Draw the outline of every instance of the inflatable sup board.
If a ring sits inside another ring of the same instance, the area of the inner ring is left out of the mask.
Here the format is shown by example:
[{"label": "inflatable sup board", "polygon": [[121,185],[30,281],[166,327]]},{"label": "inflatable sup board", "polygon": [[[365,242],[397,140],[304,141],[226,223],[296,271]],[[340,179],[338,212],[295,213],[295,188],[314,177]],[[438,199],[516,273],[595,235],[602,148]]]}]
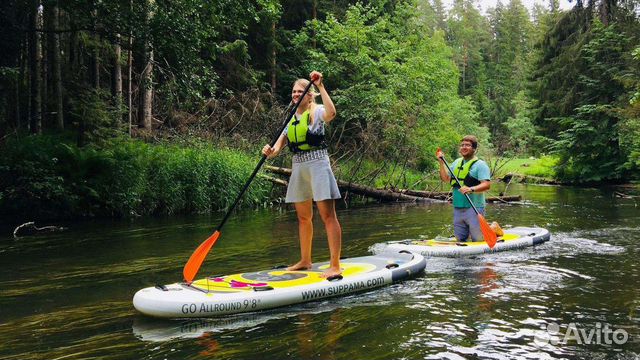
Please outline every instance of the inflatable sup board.
[{"label": "inflatable sup board", "polygon": [[341,259],[341,265],[343,272],[341,276],[328,279],[319,277],[328,266],[328,262],[316,264],[309,270],[299,271],[288,271],[283,268],[221,276],[208,277],[189,283],[176,283],[168,285],[158,285],[140,290],[134,295],[133,302],[135,308],[142,313],[153,317],[170,318],[199,318],[230,314],[256,311],[350,294],[384,286],[416,275],[423,271],[426,265],[426,261],[423,256],[405,251],[398,250],[370,256]]},{"label": "inflatable sup board", "polygon": [[550,239],[550,234],[548,230],[542,228],[530,227],[515,227],[508,229],[504,229],[504,235],[498,238],[497,242],[493,249],[490,249],[486,242],[458,242],[453,238],[447,241],[432,240],[407,240],[388,242],[383,249],[390,248],[396,250],[404,250],[420,254],[425,256],[448,257],[452,257],[497,252],[521,248],[537,245],[545,242]]}]

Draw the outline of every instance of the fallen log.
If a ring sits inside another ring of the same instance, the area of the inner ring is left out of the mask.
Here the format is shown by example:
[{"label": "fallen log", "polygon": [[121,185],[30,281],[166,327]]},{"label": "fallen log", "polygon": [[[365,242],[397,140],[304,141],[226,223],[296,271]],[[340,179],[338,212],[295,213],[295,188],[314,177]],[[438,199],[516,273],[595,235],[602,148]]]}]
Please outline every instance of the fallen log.
[{"label": "fallen log", "polygon": [[627,194],[617,191],[615,191],[614,194],[615,197],[618,197],[627,199],[631,199],[639,197],[640,196],[631,195]]},{"label": "fallen log", "polygon": [[267,180],[272,182],[273,183],[284,186],[288,186],[288,181],[281,179],[273,177],[268,176],[263,174],[259,174],[259,178],[260,177]]},{"label": "fallen log", "polygon": [[[339,188],[344,191],[349,191],[355,194],[366,196],[385,201],[406,201],[410,202],[423,201],[426,199],[444,201],[450,201],[452,194],[451,192],[444,192],[426,191],[406,189],[378,189],[358,184],[345,182],[337,179]],[[509,196],[487,197],[486,202],[502,202],[521,201],[522,197],[518,195],[514,196]],[[269,166],[265,166],[265,169],[274,173],[286,176],[290,176],[292,171],[288,168]],[[268,180],[286,186],[288,183],[284,180],[279,179],[266,176],[262,176]]]},{"label": "fallen log", "polygon": [[63,231],[67,229],[60,226],[50,226],[36,227],[34,222],[27,222],[15,228],[13,235],[15,239],[25,236],[33,235],[41,233]]},{"label": "fallen log", "polygon": [[[350,183],[339,180],[337,180],[339,189],[343,192],[350,192],[357,195],[367,196],[368,197],[387,202],[438,202],[438,200],[430,198],[413,196],[400,193],[384,189],[378,189],[358,184]],[[276,184],[286,186],[289,184],[286,180],[276,178],[265,175],[261,175],[261,177]],[[280,169],[289,170],[284,168],[278,168]]]},{"label": "fallen log", "polygon": [[486,201],[489,202],[515,202],[520,201],[522,200],[522,196],[518,195],[513,195],[515,196],[506,196],[490,197],[486,197]]},{"label": "fallen log", "polygon": [[438,199],[445,200],[449,199],[452,195],[451,192],[443,192],[427,191],[419,190],[403,189],[399,189],[395,191],[402,193],[414,196],[432,198]]},{"label": "fallen log", "polygon": [[[450,200],[452,196],[452,192],[442,192],[426,191],[406,189],[400,189],[396,191],[403,193],[414,196],[434,198],[444,200]],[[486,199],[487,202],[506,202],[521,201],[522,197],[519,195],[515,195],[511,196],[487,196]]]},{"label": "fallen log", "polygon": [[[451,191],[429,191],[419,190],[403,189],[399,189],[398,192],[409,195],[417,196],[426,197],[434,199],[449,200],[452,196]],[[489,202],[503,202],[518,201],[522,201],[522,196],[518,195],[510,195],[508,196],[487,196],[486,201]]]},{"label": "fallen log", "polygon": [[268,165],[265,165],[264,168],[269,171],[277,174],[289,176],[291,175],[292,171],[290,168],[277,167]]},{"label": "fallen log", "polygon": [[442,200],[431,198],[408,195],[386,189],[378,189],[354,183],[348,183],[343,181],[337,180],[339,188],[343,191],[348,191],[358,195],[361,195],[378,199],[383,201],[400,202],[439,202]]}]

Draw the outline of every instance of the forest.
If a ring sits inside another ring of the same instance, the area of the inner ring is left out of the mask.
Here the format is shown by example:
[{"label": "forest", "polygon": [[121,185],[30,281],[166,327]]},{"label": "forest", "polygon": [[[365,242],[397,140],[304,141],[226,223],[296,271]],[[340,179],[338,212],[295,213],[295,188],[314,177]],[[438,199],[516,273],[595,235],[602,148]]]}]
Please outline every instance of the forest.
[{"label": "forest", "polygon": [[[560,10],[556,0],[527,9],[520,0],[501,2],[483,14],[473,0],[456,0],[448,7],[440,0],[251,0],[247,1],[157,0],[3,0],[0,9],[0,217],[35,217],[120,216],[203,212],[225,209],[259,158],[259,150],[280,126],[294,80],[320,70],[339,114],[328,130],[331,156],[339,178],[402,187],[417,187],[416,174],[436,174],[435,150],[440,146],[453,158],[462,135],[473,134],[479,138],[482,156],[496,158],[546,158],[553,163],[554,177],[564,183],[597,185],[640,181],[640,0],[576,0],[570,10]],[[243,202],[248,205],[266,204],[271,186],[259,178]]]}]

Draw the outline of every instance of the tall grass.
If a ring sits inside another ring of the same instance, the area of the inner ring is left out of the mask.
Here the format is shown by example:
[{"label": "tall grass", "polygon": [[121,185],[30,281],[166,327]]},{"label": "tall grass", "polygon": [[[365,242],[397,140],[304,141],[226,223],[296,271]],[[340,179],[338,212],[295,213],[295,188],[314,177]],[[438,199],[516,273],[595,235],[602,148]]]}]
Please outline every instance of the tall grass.
[{"label": "tall grass", "polygon": [[505,159],[507,158],[490,159],[489,163],[494,171],[493,176],[496,177],[501,177],[507,174],[515,174],[527,176],[532,176],[549,179],[556,179],[556,168],[559,159],[556,157],[546,155],[539,158],[527,158]]},{"label": "tall grass", "polygon": [[[202,143],[185,147],[169,144],[151,145],[140,141],[125,139],[115,139],[101,147],[89,146],[79,148],[62,138],[53,136],[33,136],[11,141],[0,146],[0,222],[58,218],[101,217],[123,217],[135,215],[166,215],[182,213],[199,213],[226,209],[236,197],[258,160],[235,151],[214,148],[214,146]],[[268,195],[269,185],[257,178],[244,196],[242,204],[254,206],[264,202]]]}]

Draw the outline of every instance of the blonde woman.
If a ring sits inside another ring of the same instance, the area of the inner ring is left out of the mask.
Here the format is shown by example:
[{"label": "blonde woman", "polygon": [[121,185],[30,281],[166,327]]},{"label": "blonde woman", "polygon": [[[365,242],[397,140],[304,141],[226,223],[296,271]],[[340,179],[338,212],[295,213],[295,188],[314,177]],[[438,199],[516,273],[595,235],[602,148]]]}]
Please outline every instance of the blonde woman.
[{"label": "blonde woman", "polygon": [[[323,75],[315,70],[309,74],[319,93],[310,91],[301,99],[304,90],[309,83],[307,79],[298,79],[293,85],[291,96],[294,103],[301,101],[297,111],[273,147],[265,145],[261,151],[268,159],[277,156],[286,144],[293,153],[292,173],[286,193],[286,202],[294,204],[297,213],[301,258],[296,264],[289,266],[286,270],[305,270],[312,267],[313,205],[314,200],[326,229],[330,253],[330,266],[323,272],[322,277],[336,276],[341,273],[340,263],[341,241],[342,230],[335,211],[335,200],[341,197],[330,163],[324,136],[324,125],[332,121],[336,115],[336,109],[323,83]],[[315,103],[316,95],[321,95],[322,105]]]}]

